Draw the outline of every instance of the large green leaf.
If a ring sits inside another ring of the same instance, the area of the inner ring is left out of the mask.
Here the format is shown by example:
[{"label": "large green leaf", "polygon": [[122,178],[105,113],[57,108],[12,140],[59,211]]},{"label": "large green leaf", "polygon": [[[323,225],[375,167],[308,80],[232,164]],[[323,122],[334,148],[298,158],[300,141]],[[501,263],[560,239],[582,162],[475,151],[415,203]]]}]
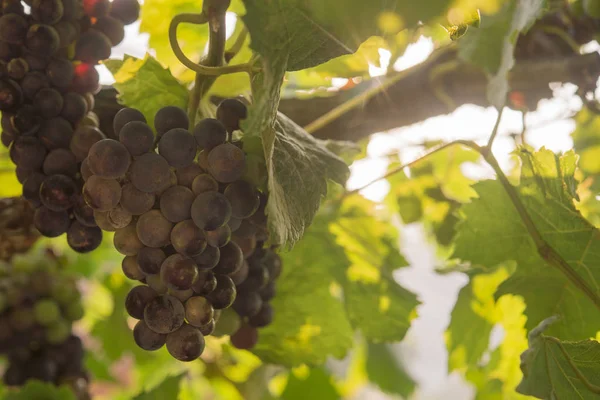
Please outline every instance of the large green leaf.
[{"label": "large green leaf", "polygon": [[168,69],[163,68],[157,60],[148,55],[144,60],[128,56],[123,60],[108,60],[105,64],[113,74],[115,79],[114,87],[119,91],[118,101],[128,107],[136,108],[142,112],[151,126],[152,126],[156,112],[164,106],[177,106],[186,110],[188,101],[188,91],[171,73]]},{"label": "large green leaf", "polygon": [[501,11],[492,16],[483,16],[479,29],[470,29],[465,36],[459,43],[459,54],[463,59],[472,63],[483,69],[490,77],[488,88],[488,97],[491,103],[497,107],[503,107],[509,90],[508,79],[508,74],[514,65],[514,50],[519,33],[525,31],[541,15],[545,0],[511,0]]},{"label": "large green leaf", "polygon": [[267,211],[269,219],[270,230],[274,243],[292,245],[301,238],[305,230],[309,226],[319,207],[322,199],[327,193],[327,180],[330,179],[340,184],[345,184],[349,171],[344,161],[330,151],[320,142],[315,139],[283,114],[279,114],[274,132],[274,140],[271,144],[263,138],[269,174],[269,199]]},{"label": "large green leaf", "polygon": [[378,0],[367,2],[360,0],[277,0],[273,1],[253,0],[244,0],[247,12],[243,18],[252,38],[251,47],[264,57],[272,59],[280,57],[286,60],[287,70],[294,71],[318,65],[338,56],[355,52],[361,43],[371,36],[378,35],[386,28],[380,25],[380,18],[386,14],[396,14],[403,22],[404,26],[411,26],[420,21],[427,21],[443,14],[450,2],[449,0],[428,0],[417,2],[402,0]]},{"label": "large green leaf", "polygon": [[568,342],[542,334],[555,319],[551,318],[542,323],[529,334],[529,349],[524,352],[521,357],[521,367],[524,376],[522,381],[517,388],[519,393],[536,397],[542,399],[572,400],[579,399],[597,399],[600,395],[600,344],[594,340],[587,340],[575,342]]},{"label": "large green leaf", "polygon": [[414,390],[416,385],[412,378],[408,375],[400,363],[398,355],[393,353],[389,345],[369,342],[367,349],[366,370],[370,382],[378,386],[383,392],[402,396],[407,399]]},{"label": "large green leaf", "polygon": [[308,371],[308,375],[300,377],[293,373],[290,373],[287,385],[280,398],[283,400],[303,400],[308,398],[312,398],[322,400],[336,400],[342,398],[334,385],[332,376],[323,368],[313,368]]},{"label": "large green leaf", "polygon": [[[516,272],[498,288],[496,296],[513,293],[522,296],[526,301],[527,328],[531,329],[550,315],[559,313],[562,317],[561,321],[550,328],[551,332],[564,339],[579,339],[593,336],[600,328],[600,314],[589,299],[566,278],[540,256],[534,243],[502,186],[496,181],[485,181],[474,186],[480,198],[462,207],[460,222],[453,256],[490,269],[507,260],[514,260],[517,264]],[[600,235],[597,229],[582,217],[574,205],[576,183],[574,177],[576,156],[571,151],[560,158],[544,148],[536,154],[522,148],[518,153],[522,164],[521,181],[517,189],[527,211],[545,241],[556,250],[569,265],[571,269],[585,281],[594,293],[600,294]]]}]

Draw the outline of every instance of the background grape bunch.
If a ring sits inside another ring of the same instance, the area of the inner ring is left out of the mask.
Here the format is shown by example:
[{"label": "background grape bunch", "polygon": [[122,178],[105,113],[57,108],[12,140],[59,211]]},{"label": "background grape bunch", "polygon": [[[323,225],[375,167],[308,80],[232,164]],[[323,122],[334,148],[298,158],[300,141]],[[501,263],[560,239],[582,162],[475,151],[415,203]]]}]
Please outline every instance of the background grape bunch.
[{"label": "background grape bunch", "polygon": [[16,164],[17,177],[23,185],[23,196],[35,209],[34,224],[43,236],[56,237],[66,233],[69,245],[77,252],[90,252],[101,243],[102,232],[96,225],[91,210],[81,198],[82,179],[79,172],[81,163],[92,144],[106,137],[99,129],[98,117],[94,113],[94,93],[99,90],[99,77],[94,65],[110,56],[111,47],[121,42],[124,36],[124,25],[134,22],[139,17],[139,3],[135,0],[27,0],[27,8],[20,0],[7,0],[2,2],[0,21],[0,104],[2,133],[1,142],[10,149],[10,158]]},{"label": "background grape bunch", "polygon": [[82,317],[84,313],[80,294],[73,278],[66,275],[57,259],[51,251],[32,251],[28,253],[14,256],[9,263],[0,263],[0,353],[7,356],[8,364],[3,376],[4,384],[11,386],[22,386],[30,379],[35,379],[56,384],[67,384],[71,386],[78,399],[89,399],[87,387],[89,378],[83,366],[83,347],[80,339],[72,334],[71,324]]},{"label": "background grape bunch", "polygon": [[237,313],[247,321],[234,344],[242,348],[252,348],[257,338],[256,328],[268,325],[272,319],[272,310],[268,303],[274,294],[274,281],[279,274],[281,262],[271,249],[263,249],[263,243],[269,239],[265,214],[266,196],[246,179],[246,157],[242,141],[232,141],[233,132],[240,129],[240,121],[246,117],[246,106],[236,98],[222,101],[217,110],[217,119],[209,118],[202,120],[190,131],[188,118],[184,110],[171,106],[160,109],[154,119],[154,131],[148,124],[143,114],[136,109],[124,108],[116,114],[113,127],[118,139],[103,139],[92,145],[87,158],[82,162],[81,173],[84,180],[83,195],[100,229],[114,232],[114,246],[123,256],[122,268],[125,275],[144,284],[133,288],[126,298],[126,309],[131,316],[139,320],[134,330],[134,339],[141,348],[152,351],[165,345],[172,356],[183,361],[192,361],[202,354],[205,345],[204,336],[212,334],[221,312],[232,305]]}]

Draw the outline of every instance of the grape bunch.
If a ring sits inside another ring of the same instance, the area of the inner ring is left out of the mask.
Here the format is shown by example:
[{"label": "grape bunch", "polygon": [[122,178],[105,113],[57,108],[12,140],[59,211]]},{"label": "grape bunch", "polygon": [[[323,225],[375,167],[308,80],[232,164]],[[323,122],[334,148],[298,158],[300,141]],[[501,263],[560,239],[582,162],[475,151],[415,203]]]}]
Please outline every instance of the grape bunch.
[{"label": "grape bunch", "polygon": [[74,389],[78,399],[88,399],[87,390],[88,377],[83,365],[83,348],[80,340],[72,334],[71,323],[83,317],[83,310],[80,294],[73,279],[65,274],[53,253],[49,251],[43,251],[14,256],[9,263],[0,263],[0,353],[8,357],[8,365],[3,376],[4,384],[11,386],[21,386],[30,378],[58,384],[68,384]]},{"label": "grape bunch", "polygon": [[33,224],[33,211],[28,202],[20,197],[4,198],[0,199],[0,260],[9,260],[14,254],[27,252],[32,245],[37,241],[39,234]]},{"label": "grape bunch", "polygon": [[[124,108],[115,115],[113,127],[118,139],[103,139],[92,145],[80,171],[84,180],[83,195],[100,229],[114,232],[114,246],[123,256],[122,268],[126,277],[144,284],[133,288],[126,298],[126,308],[130,316],[139,320],[133,332],[135,342],[148,352],[165,346],[174,358],[184,361],[194,360],[202,354],[205,344],[204,337],[212,333],[222,311],[235,303],[238,285],[241,294],[251,293],[258,294],[271,280],[268,269],[263,267],[263,258],[270,252],[262,250],[262,243],[268,239],[265,209],[267,197],[247,179],[246,157],[242,141],[231,141],[232,133],[240,129],[240,121],[247,116],[246,106],[236,98],[222,101],[217,110],[217,119],[209,118],[202,120],[190,131],[186,111],[170,105],[161,109],[155,114],[153,130],[142,113],[132,108]],[[253,326],[265,326],[273,312],[259,304],[257,312],[262,311],[265,316],[256,318]],[[245,317],[252,317],[253,308],[241,311]]]},{"label": "grape bunch", "polygon": [[69,245],[78,252],[89,252],[101,243],[102,232],[95,224],[92,211],[81,198],[82,179],[79,172],[81,163],[92,144],[106,137],[99,129],[98,116],[91,111],[94,107],[94,93],[99,90],[99,76],[94,65],[110,56],[111,48],[124,38],[124,25],[134,22],[139,14],[138,0],[25,0],[27,7],[19,0],[3,0],[0,12],[0,104],[2,133],[0,139],[9,150],[10,158],[16,166],[17,177],[23,186],[23,196],[35,209],[34,224],[41,234],[48,237],[55,237],[66,233]]}]

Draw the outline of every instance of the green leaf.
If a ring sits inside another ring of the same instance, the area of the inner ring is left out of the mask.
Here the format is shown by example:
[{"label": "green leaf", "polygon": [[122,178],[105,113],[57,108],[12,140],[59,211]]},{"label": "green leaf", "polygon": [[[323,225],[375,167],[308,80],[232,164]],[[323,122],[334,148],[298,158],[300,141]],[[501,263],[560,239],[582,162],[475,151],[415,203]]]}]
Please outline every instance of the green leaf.
[{"label": "green leaf", "polygon": [[472,63],[484,70],[491,77],[488,86],[488,100],[496,107],[504,106],[509,89],[508,80],[508,74],[514,65],[514,50],[519,33],[526,31],[535,20],[541,15],[545,0],[511,0],[501,11],[494,15],[483,17],[479,29],[471,29],[459,43],[459,56],[465,60]]},{"label": "green leaf", "polygon": [[[516,272],[498,288],[496,297],[509,293],[522,296],[526,301],[527,328],[531,329],[549,315],[560,314],[562,319],[549,330],[563,339],[579,339],[593,336],[600,328],[600,315],[591,301],[553,266],[548,264],[542,258],[505,191],[498,181],[484,181],[474,186],[480,198],[461,208],[461,219],[455,244],[454,257],[491,269],[506,260],[514,260],[517,264]],[[522,202],[544,240],[568,262],[572,270],[582,278],[596,294],[600,294],[600,251],[600,235],[597,229],[582,217],[574,205],[576,182],[574,178],[576,156],[572,151],[560,157],[545,149],[532,153],[526,149],[521,149],[518,153],[522,164],[521,181],[517,188]]]},{"label": "green leaf", "polygon": [[180,383],[185,374],[180,374],[180,375],[168,377],[161,383],[157,386],[150,390],[148,390],[134,397],[133,400],[144,400],[167,399],[177,399],[179,393]]},{"label": "green leaf", "polygon": [[0,197],[9,197],[20,196],[22,193],[22,186],[19,182],[16,176],[16,167],[9,157],[8,148],[0,145],[0,182],[3,182],[0,186]]},{"label": "green leaf", "polygon": [[396,199],[400,215],[404,224],[408,224],[416,222],[420,220],[423,215],[422,203],[420,198],[416,196],[401,196]]},{"label": "green leaf", "polygon": [[521,368],[523,372],[523,379],[517,388],[519,393],[536,397],[542,399],[597,399],[600,394],[600,344],[594,340],[587,340],[575,342],[568,342],[542,334],[546,329],[556,319],[550,318],[543,322],[529,334],[529,348],[521,356]]},{"label": "green leaf", "polygon": [[349,169],[343,161],[283,114],[278,115],[272,146],[263,138],[265,145],[265,154],[270,154],[267,158],[269,177],[269,199],[267,211],[272,239],[274,243],[292,245],[299,240],[313,219],[320,205],[322,199],[327,193],[327,179],[344,185],[349,174]]},{"label": "green leaf", "polygon": [[113,74],[115,79],[114,87],[119,91],[118,101],[122,104],[140,110],[146,118],[149,124],[153,124],[155,113],[164,106],[177,106],[186,110],[188,101],[188,91],[171,73],[168,69],[163,68],[157,60],[148,55],[143,60],[128,56],[123,60],[108,60],[105,64]]},{"label": "green leaf", "polygon": [[290,373],[287,385],[280,398],[283,400],[304,400],[308,398],[323,400],[336,400],[342,398],[333,383],[333,379],[329,373],[322,368],[313,368],[308,371],[308,376],[302,377],[298,377],[295,373]]},{"label": "green leaf", "polygon": [[68,386],[64,385],[58,387],[52,384],[34,380],[28,380],[24,386],[15,391],[10,390],[3,394],[3,399],[6,400],[76,400],[74,393]]},{"label": "green leaf", "polygon": [[399,362],[399,357],[391,351],[389,345],[369,342],[367,348],[366,370],[370,382],[378,386],[380,390],[386,393],[402,396],[404,398],[408,398],[414,390],[416,385],[414,381],[406,372]]},{"label": "green leaf", "polygon": [[387,27],[380,23],[382,16],[389,14],[395,15],[402,21],[396,30],[414,25],[420,21],[426,21],[443,14],[450,2],[449,0],[428,0],[416,3],[411,1],[397,0],[378,0],[367,2],[360,0],[279,0],[266,2],[262,0],[244,0],[247,12],[243,19],[252,37],[251,48],[266,58],[271,59],[281,58],[286,64],[286,70],[294,71],[316,66],[338,56],[354,53],[367,38],[385,33]]}]

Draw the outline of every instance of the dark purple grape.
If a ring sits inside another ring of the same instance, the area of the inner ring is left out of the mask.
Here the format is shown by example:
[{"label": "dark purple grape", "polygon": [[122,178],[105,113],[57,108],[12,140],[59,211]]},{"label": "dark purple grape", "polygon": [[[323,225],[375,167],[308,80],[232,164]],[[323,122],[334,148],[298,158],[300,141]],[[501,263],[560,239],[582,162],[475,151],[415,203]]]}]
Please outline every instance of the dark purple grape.
[{"label": "dark purple grape", "polygon": [[133,332],[134,340],[138,346],[144,350],[149,351],[154,351],[160,349],[166,342],[167,335],[163,334],[157,333],[151,330],[143,320],[140,320],[135,326]]},{"label": "dark purple grape", "polygon": [[225,196],[217,192],[205,192],[197,196],[192,205],[191,212],[192,219],[199,228],[205,230],[214,230],[226,224],[231,216],[231,206]]},{"label": "dark purple grape", "polygon": [[260,199],[257,191],[253,185],[246,181],[240,180],[228,185],[224,192],[225,197],[229,200],[232,208],[232,216],[242,219],[250,217],[258,208],[260,204]]},{"label": "dark purple grape", "polygon": [[214,319],[211,319],[211,321],[205,325],[198,328],[200,332],[201,332],[203,336],[208,336],[210,335],[215,331],[216,323]]},{"label": "dark purple grape", "polygon": [[147,153],[133,160],[131,168],[131,176],[130,174],[131,183],[139,190],[146,193],[154,193],[165,189],[171,185],[171,174],[169,166],[166,160],[160,155],[153,153]]},{"label": "dark purple grape", "polygon": [[179,128],[184,129],[188,129],[189,121],[187,114],[183,109],[173,106],[162,107],[156,114],[154,121],[155,129],[159,136],[161,136],[172,129]]},{"label": "dark purple grape", "polygon": [[62,110],[64,102],[62,95],[59,91],[51,88],[43,88],[38,91],[34,97],[33,103],[36,108],[42,117],[47,118],[45,119],[56,117],[59,115]]},{"label": "dark purple grape", "polygon": [[43,182],[47,177],[43,174],[35,172],[29,175],[23,184],[23,196],[32,206],[37,208],[42,204],[40,199],[39,192],[40,187]]},{"label": "dark purple grape", "polygon": [[187,324],[185,324],[176,331],[167,335],[166,346],[169,353],[178,360],[187,362],[195,360],[201,355],[205,347],[205,340],[199,329]]},{"label": "dark purple grape", "polygon": [[171,167],[181,168],[191,164],[194,160],[197,152],[197,147],[194,138],[187,130],[188,129],[176,128],[170,130],[163,134],[158,144],[158,153],[165,158]]},{"label": "dark purple grape", "polygon": [[[74,68],[71,62],[68,59],[58,58],[53,60],[47,65],[46,72],[51,84],[56,87],[60,89],[64,89],[68,88],[71,84],[73,80],[75,72]],[[87,106],[86,109],[87,112]]]},{"label": "dark purple grape", "polygon": [[217,280],[217,285],[211,293],[206,296],[211,302],[215,310],[227,308],[232,305],[236,297],[236,293],[237,293],[235,285],[231,279],[226,275],[215,275]]},{"label": "dark purple grape", "polygon": [[256,328],[246,324],[244,324],[230,337],[231,343],[235,348],[246,350],[252,349],[258,342],[258,331]]},{"label": "dark purple grape", "polygon": [[70,247],[77,252],[82,253],[88,253],[98,248],[102,241],[102,232],[100,228],[96,227],[89,227],[85,226],[78,221],[74,221],[71,225],[67,232],[67,241]]},{"label": "dark purple grape", "polygon": [[244,152],[236,146],[230,143],[226,143],[213,148],[208,155],[208,169],[212,176],[218,181],[224,183],[229,183],[240,179],[244,174],[246,170],[246,161]]},{"label": "dark purple grape", "polygon": [[34,217],[34,225],[43,236],[50,237],[57,237],[67,232],[71,222],[68,213],[65,211],[53,211],[44,206],[40,206],[35,212]]},{"label": "dark purple grape", "polygon": [[62,148],[58,148],[49,152],[44,161],[42,169],[44,173],[49,176],[59,174],[71,177],[75,177],[78,171],[76,158],[69,150]]},{"label": "dark purple grape", "polygon": [[53,175],[46,178],[40,187],[40,199],[43,205],[54,211],[65,211],[72,207],[75,203],[78,195],[78,190],[77,186],[73,180],[67,176],[63,175]]},{"label": "dark purple grape", "polygon": [[105,16],[98,18],[93,27],[95,29],[103,33],[110,41],[113,47],[117,45],[123,41],[125,34],[124,26],[123,22],[117,19],[110,16]]},{"label": "dark purple grape", "polygon": [[221,274],[226,275],[234,273],[241,268],[243,263],[244,259],[242,252],[238,245],[234,242],[229,242],[228,244],[220,248],[220,259],[213,271],[217,274]]},{"label": "dark purple grape", "polygon": [[241,283],[245,281],[249,273],[249,268],[248,263],[244,261],[241,268],[240,268],[235,272],[231,274],[229,274],[229,276],[238,287]]},{"label": "dark purple grape", "polygon": [[[72,84],[72,89],[77,92],[82,94],[89,93],[96,93],[99,89],[99,74],[94,65],[85,63],[81,63],[75,67],[75,75]],[[91,109],[93,108],[89,107]]]},{"label": "dark purple grape", "polygon": [[43,122],[38,133],[38,137],[49,150],[60,148],[69,149],[70,144],[73,136],[73,130],[70,123],[66,119],[58,117],[47,120]]},{"label": "dark purple grape", "polygon": [[26,37],[29,25],[26,19],[22,16],[15,14],[7,14],[0,17],[0,40],[7,43],[15,44],[19,44],[23,43]]},{"label": "dark purple grape", "polygon": [[119,205],[108,212],[108,218],[112,226],[118,229],[123,228],[127,226],[132,222],[133,218],[132,214],[125,210]]},{"label": "dark purple grape", "polygon": [[121,143],[112,139],[104,139],[97,142],[91,147],[87,158],[90,169],[94,174],[102,178],[110,178],[114,179],[122,177],[126,174],[131,163],[131,157],[126,147]]},{"label": "dark purple grape", "polygon": [[245,317],[250,318],[257,314],[260,310],[263,304],[263,301],[258,292],[250,291],[245,292],[238,292],[235,300],[232,307],[241,317]]},{"label": "dark purple grape", "polygon": [[[22,95],[27,99],[32,100],[37,92],[43,88],[48,88],[50,85],[49,81],[46,75],[38,71],[29,72],[22,80],[21,85]],[[0,106],[2,106],[1,102]]]},{"label": "dark purple grape", "polygon": [[240,121],[247,118],[247,109],[246,105],[236,98],[230,98],[222,101],[217,108],[217,119],[224,124],[228,131],[232,132],[240,129]]},{"label": "dark purple grape", "polygon": [[162,213],[170,222],[177,223],[191,218],[191,214],[190,209],[195,198],[194,194],[191,190],[184,186],[172,186],[161,195],[160,202],[160,209]]},{"label": "dark purple grape", "polygon": [[193,222],[192,220],[187,220],[177,223],[170,233],[170,241],[176,251],[181,254],[190,257],[195,257],[201,254],[206,249],[206,239],[203,231],[198,228]]},{"label": "dark purple grape", "polygon": [[198,174],[194,179],[191,185],[191,189],[195,195],[198,195],[205,192],[218,191],[219,187],[218,183],[208,174]]},{"label": "dark purple grape", "polygon": [[113,242],[116,250],[120,253],[124,255],[131,256],[137,255],[140,250],[145,246],[139,239],[136,232],[136,225],[137,224],[133,223],[122,229],[118,229],[115,234]]},{"label": "dark purple grape", "polygon": [[163,250],[158,248],[145,247],[140,250],[137,255],[137,263],[142,271],[146,274],[156,274],[160,273],[161,266],[166,258],[166,256]]},{"label": "dark purple grape", "polygon": [[193,291],[197,294],[201,296],[206,296],[212,292],[216,288],[217,284],[217,280],[215,275],[211,271],[205,270],[199,270],[198,277],[192,287]]},{"label": "dark purple grape", "polygon": [[57,31],[52,26],[41,24],[34,24],[28,29],[25,42],[28,49],[33,53],[40,56],[44,56],[48,57],[53,55],[60,47],[60,38]]},{"label": "dark purple grape", "polygon": [[155,203],[155,195],[150,193],[143,192],[137,189],[130,183],[123,185],[120,203],[123,208],[124,209],[133,215],[141,215],[151,210]]},{"label": "dark purple grape", "polygon": [[[154,147],[154,135],[151,128],[143,121],[132,121],[119,128],[119,141],[124,144],[132,156],[139,156],[151,151]],[[117,124],[117,120],[115,117],[115,125]]]},{"label": "dark purple grape", "polygon": [[83,195],[87,204],[95,210],[102,211],[110,211],[118,205],[121,198],[121,187],[118,181],[111,179],[104,179],[98,176],[94,175],[88,178],[83,188]]},{"label": "dark purple grape", "polygon": [[223,247],[229,243],[231,239],[231,231],[228,225],[223,226],[213,231],[205,231],[206,239],[208,244],[213,247]]},{"label": "dark purple grape", "polygon": [[126,25],[128,25],[136,21],[139,17],[140,10],[140,6],[137,0],[114,0],[111,5],[110,15],[120,20]]},{"label": "dark purple grape", "polygon": [[198,145],[207,152],[209,152],[214,148],[226,142],[227,136],[227,131],[225,126],[218,120],[210,118],[206,118],[199,122],[195,127],[193,133],[195,139]]},{"label": "dark purple grape", "polygon": [[109,58],[111,53],[111,42],[108,37],[101,32],[94,30],[89,30],[81,35],[78,40],[76,45],[75,54],[76,59],[91,64],[97,64],[98,62]]},{"label": "dark purple grape", "polygon": [[138,265],[136,256],[126,256],[122,262],[122,271],[126,277],[132,280],[141,280],[145,278],[145,275]]},{"label": "dark purple grape", "polygon": [[35,137],[27,136],[23,136],[18,138],[12,145],[10,149],[10,156],[12,161],[19,167],[31,170],[39,170],[42,166],[47,152],[43,143]]},{"label": "dark purple grape", "polygon": [[70,148],[77,158],[78,161],[83,161],[87,156],[92,146],[99,141],[106,138],[105,136],[98,128],[90,126],[81,126],[76,129],[71,139]]},{"label": "dark purple grape", "polygon": [[149,301],[144,310],[144,320],[150,329],[157,333],[167,334],[175,331],[181,327],[184,322],[185,310],[183,304],[175,297],[168,295],[162,295]]},{"label": "dark purple grape", "polygon": [[206,270],[214,268],[218,263],[220,259],[220,252],[219,248],[207,246],[203,252],[193,258],[197,265],[200,270]]},{"label": "dark purple grape", "polygon": [[136,228],[139,239],[145,246],[158,248],[163,247],[169,244],[171,231],[174,225],[164,217],[159,210],[152,210],[142,215],[141,215],[137,222]]},{"label": "dark purple grape", "polygon": [[89,227],[93,227],[97,226],[94,216],[94,210],[89,206],[85,202],[82,196],[78,196],[72,211],[77,221],[78,221],[83,225]]},{"label": "dark purple grape", "polygon": [[130,122],[136,121],[146,123],[146,120],[144,116],[139,110],[131,108],[123,108],[118,111],[114,118],[113,123],[113,127],[116,135],[120,136],[121,129]]},{"label": "dark purple grape", "polygon": [[191,288],[198,277],[198,271],[196,265],[193,260],[179,254],[175,254],[166,258],[166,259],[161,266],[160,274],[161,278],[170,289],[179,290],[186,290]]},{"label": "dark purple grape", "polygon": [[272,251],[268,251],[263,259],[263,263],[269,272],[270,279],[273,280],[277,279],[281,275],[282,267],[282,261],[280,256],[276,253]]},{"label": "dark purple grape", "polygon": [[205,297],[199,296],[195,296],[188,299],[185,304],[186,320],[191,325],[199,328],[209,323],[213,318],[214,314],[214,310],[211,304]]},{"label": "dark purple grape", "polygon": [[31,15],[35,21],[40,23],[47,24],[51,25],[57,23],[63,16],[64,7],[63,6],[63,2],[60,0],[33,0],[33,2],[31,5]]},{"label": "dark purple grape", "polygon": [[[178,185],[187,187],[192,189],[192,184],[195,178],[199,175],[203,173],[202,169],[195,162],[185,167],[176,169],[176,174]],[[216,188],[212,190],[217,190]]]},{"label": "dark purple grape", "polygon": [[10,61],[7,65],[7,73],[9,77],[14,80],[21,80],[29,71],[30,67],[26,60],[22,58],[15,58]]},{"label": "dark purple grape", "polygon": [[144,310],[147,304],[158,295],[153,289],[149,287],[144,285],[140,285],[135,287],[130,290],[125,300],[125,308],[128,314],[132,317],[138,319],[142,319],[144,315]]},{"label": "dark purple grape", "polygon": [[112,223],[109,218],[109,212],[107,211],[99,211],[91,209],[93,210],[94,219],[98,227],[104,231],[111,232],[115,232],[117,229]]},{"label": "dark purple grape", "polygon": [[248,322],[251,326],[258,328],[266,327],[272,323],[273,319],[273,314],[274,314],[272,306],[268,302],[263,302],[262,306],[258,313],[251,317]]},{"label": "dark purple grape", "polygon": [[[87,104],[84,97],[77,93],[73,92],[68,92],[63,96],[64,101],[63,108],[61,112],[61,116],[73,124],[74,124],[80,120],[85,116],[88,111]],[[68,145],[64,147],[68,147]]]},{"label": "dark purple grape", "polygon": [[255,291],[259,291],[266,287],[269,282],[269,275],[268,271],[265,267],[261,266],[254,268],[250,265],[249,273],[247,277],[237,288],[239,292]]}]

